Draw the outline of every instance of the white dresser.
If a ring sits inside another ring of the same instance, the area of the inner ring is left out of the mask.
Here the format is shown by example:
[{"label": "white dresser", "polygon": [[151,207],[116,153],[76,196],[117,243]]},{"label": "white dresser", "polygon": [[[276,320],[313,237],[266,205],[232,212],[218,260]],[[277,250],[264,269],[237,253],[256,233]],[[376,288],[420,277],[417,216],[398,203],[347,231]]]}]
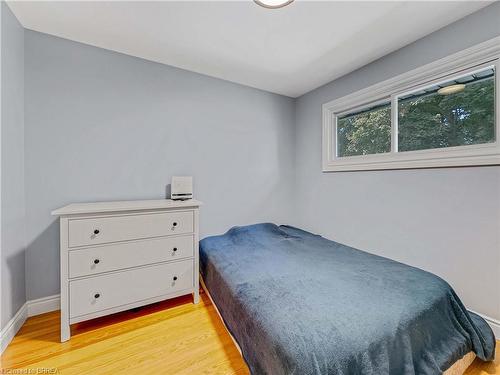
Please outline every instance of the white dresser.
[{"label": "white dresser", "polygon": [[147,200],[143,201],[108,202],[73,204],[54,210],[52,214],[60,217],[61,318],[61,342],[69,340],[71,324],[166,299],[192,293],[196,304],[199,299],[199,287],[198,222],[200,201]]}]

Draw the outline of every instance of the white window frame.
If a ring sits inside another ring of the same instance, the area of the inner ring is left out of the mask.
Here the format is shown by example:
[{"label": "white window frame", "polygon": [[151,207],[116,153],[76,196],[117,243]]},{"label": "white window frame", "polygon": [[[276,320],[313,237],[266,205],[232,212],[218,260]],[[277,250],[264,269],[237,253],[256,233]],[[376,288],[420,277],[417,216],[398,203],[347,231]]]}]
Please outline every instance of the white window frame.
[{"label": "white window frame", "polygon": [[[425,168],[467,166],[486,165],[500,165],[500,36],[478,45],[408,72],[333,101],[323,104],[323,172],[344,171],[394,169]],[[411,151],[398,152],[398,98],[422,88],[445,82],[483,70],[489,67],[495,67],[495,141],[490,143]],[[337,157],[337,118],[353,110],[357,110],[384,101],[391,101],[391,151],[387,153]]]}]

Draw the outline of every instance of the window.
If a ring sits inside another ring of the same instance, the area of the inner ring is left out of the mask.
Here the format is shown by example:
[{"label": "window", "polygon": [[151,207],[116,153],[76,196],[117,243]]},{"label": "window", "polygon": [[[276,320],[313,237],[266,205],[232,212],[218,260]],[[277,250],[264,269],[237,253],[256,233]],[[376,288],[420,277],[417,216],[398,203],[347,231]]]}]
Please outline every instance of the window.
[{"label": "window", "polygon": [[500,37],[485,43],[348,96],[323,105],[323,171],[330,171],[413,168],[500,164],[500,124],[498,87],[500,80],[498,76],[500,49]]},{"label": "window", "polygon": [[398,98],[398,152],[461,146],[495,142],[495,103],[494,68],[490,68],[469,75],[438,84]]},{"label": "window", "polygon": [[366,108],[342,114],[337,117],[337,156],[343,157],[348,156],[374,154],[390,152],[391,146],[391,106],[390,101],[385,101],[380,104],[371,105]]}]

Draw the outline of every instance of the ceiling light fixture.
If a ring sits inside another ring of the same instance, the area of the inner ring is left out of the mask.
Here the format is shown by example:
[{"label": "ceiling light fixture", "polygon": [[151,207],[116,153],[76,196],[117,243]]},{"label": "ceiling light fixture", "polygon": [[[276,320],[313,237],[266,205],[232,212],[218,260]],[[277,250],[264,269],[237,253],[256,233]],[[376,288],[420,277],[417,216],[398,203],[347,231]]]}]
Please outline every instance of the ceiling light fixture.
[{"label": "ceiling light fixture", "polygon": [[437,91],[438,94],[443,95],[448,95],[458,93],[464,91],[465,87],[465,85],[463,84],[454,84],[456,85],[452,85],[441,88]]},{"label": "ceiling light fixture", "polygon": [[288,5],[294,1],[295,0],[254,0],[255,3],[263,7],[270,9],[276,9],[284,7]]}]

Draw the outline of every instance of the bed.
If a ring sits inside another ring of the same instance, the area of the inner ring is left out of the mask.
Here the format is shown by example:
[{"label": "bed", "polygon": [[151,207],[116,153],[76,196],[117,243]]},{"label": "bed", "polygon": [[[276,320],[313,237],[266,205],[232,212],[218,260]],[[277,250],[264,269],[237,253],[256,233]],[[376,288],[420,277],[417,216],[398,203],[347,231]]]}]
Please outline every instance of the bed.
[{"label": "bed", "polygon": [[265,223],[233,228],[223,235],[204,238],[200,243],[200,271],[204,285],[231,335],[236,342],[252,374],[440,374],[448,370],[462,372],[476,356],[485,361],[493,360],[495,349],[495,340],[491,329],[481,317],[467,311],[451,287],[442,279],[428,272],[346,246],[296,228]]}]

